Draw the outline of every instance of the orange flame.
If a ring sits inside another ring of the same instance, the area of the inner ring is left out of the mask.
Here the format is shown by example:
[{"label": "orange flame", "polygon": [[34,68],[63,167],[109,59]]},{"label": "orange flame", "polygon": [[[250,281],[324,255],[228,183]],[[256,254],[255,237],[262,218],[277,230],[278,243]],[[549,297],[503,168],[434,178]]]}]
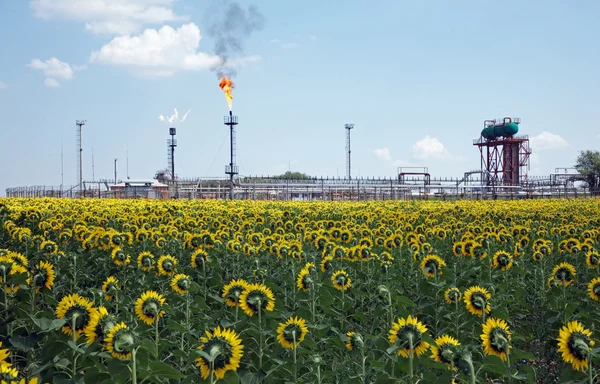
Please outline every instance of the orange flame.
[{"label": "orange flame", "polygon": [[221,79],[219,86],[225,93],[229,108],[230,112],[232,109],[232,100],[233,102],[232,89],[234,88],[234,84],[230,79],[230,78],[226,76]]}]

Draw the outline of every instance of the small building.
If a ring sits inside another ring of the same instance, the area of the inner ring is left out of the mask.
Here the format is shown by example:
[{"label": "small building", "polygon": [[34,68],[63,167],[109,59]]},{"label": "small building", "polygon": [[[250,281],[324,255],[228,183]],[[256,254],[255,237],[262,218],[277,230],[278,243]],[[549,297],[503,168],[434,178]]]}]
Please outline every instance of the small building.
[{"label": "small building", "polygon": [[159,199],[165,199],[169,198],[169,189],[168,185],[161,183],[157,179],[143,180],[126,179],[119,183],[111,186],[110,189],[115,198],[136,198]]}]

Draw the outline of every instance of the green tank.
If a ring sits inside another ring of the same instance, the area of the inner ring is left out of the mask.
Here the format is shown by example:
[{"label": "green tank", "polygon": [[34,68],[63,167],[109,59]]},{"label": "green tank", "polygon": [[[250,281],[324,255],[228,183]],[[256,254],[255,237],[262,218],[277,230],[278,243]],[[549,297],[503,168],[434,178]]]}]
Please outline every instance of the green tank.
[{"label": "green tank", "polygon": [[492,140],[496,139],[500,137],[508,137],[513,136],[517,133],[519,128],[517,123],[511,122],[510,123],[499,125],[491,126],[483,129],[481,133],[482,137],[488,140]]}]

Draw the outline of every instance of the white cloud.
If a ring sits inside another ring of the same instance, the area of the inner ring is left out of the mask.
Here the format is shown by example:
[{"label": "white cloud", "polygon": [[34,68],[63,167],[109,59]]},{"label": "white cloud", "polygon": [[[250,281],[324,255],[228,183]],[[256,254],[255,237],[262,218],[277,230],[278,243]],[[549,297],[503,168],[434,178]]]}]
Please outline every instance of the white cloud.
[{"label": "white cloud", "polygon": [[[37,59],[32,60],[27,66],[33,69],[42,71],[46,77],[44,85],[48,87],[56,87],[60,86],[59,80],[61,81],[66,80],[70,80],[74,78],[74,70],[69,63],[63,62],[55,57],[53,57],[45,61]],[[76,70],[82,70],[86,67],[76,66]]]},{"label": "white cloud", "polygon": [[44,19],[64,19],[86,23],[85,29],[98,34],[126,34],[139,32],[144,25],[157,25],[179,20],[185,18],[176,15],[172,8],[174,0],[31,0],[30,4],[35,16]]},{"label": "white cloud", "polygon": [[0,81],[0,89],[4,89],[8,87],[4,82]]},{"label": "white cloud", "polygon": [[45,87],[56,88],[61,86],[59,82],[56,80],[52,78],[46,78],[44,82]]},{"label": "white cloud", "polygon": [[561,136],[545,131],[529,139],[534,150],[540,150],[540,151],[566,148],[569,144]]},{"label": "white cloud", "polygon": [[381,159],[379,160],[390,161],[391,159],[391,154],[389,149],[387,146],[382,148],[376,149],[374,150],[374,154],[376,158]]},{"label": "white cloud", "polygon": [[437,138],[433,138],[428,135],[426,137],[418,141],[412,146],[411,153],[411,157],[417,159],[423,160],[432,158],[433,159],[443,159],[451,157],[443,144]]},{"label": "white cloud", "polygon": [[[206,70],[216,67],[222,61],[218,56],[198,51],[201,36],[200,29],[193,23],[188,23],[177,29],[168,26],[164,26],[158,30],[152,29],[146,29],[141,34],[134,36],[121,36],[115,38],[99,50],[91,53],[90,62],[126,67],[134,70],[139,74],[152,77],[161,77],[170,76],[181,70]],[[243,66],[249,63],[259,61],[259,56],[233,59],[228,66]]]}]

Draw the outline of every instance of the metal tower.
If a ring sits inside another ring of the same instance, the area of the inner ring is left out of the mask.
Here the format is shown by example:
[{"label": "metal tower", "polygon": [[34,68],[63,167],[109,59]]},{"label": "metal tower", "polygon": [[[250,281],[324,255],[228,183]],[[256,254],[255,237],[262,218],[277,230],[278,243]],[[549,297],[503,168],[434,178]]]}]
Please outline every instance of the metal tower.
[{"label": "metal tower", "polygon": [[235,126],[238,125],[238,120],[237,116],[232,115],[232,111],[230,111],[228,116],[224,116],[224,125],[229,126],[230,132],[230,163],[225,168],[225,173],[230,176],[230,199],[233,199],[234,185],[234,178],[239,172],[238,167],[235,162],[235,150],[236,146],[235,131]]},{"label": "metal tower", "polygon": [[77,174],[80,192],[80,196],[83,196],[83,182],[82,159],[82,127],[86,124],[86,120],[77,120],[76,125],[78,126],[77,131],[76,138],[78,151],[77,166]]},{"label": "metal tower", "polygon": [[350,131],[354,128],[354,124],[345,124],[346,134],[346,175],[348,179],[351,179],[351,136]]},{"label": "metal tower", "polygon": [[173,128],[169,128],[169,133],[171,137],[168,141],[168,149],[169,147],[168,156],[168,165],[171,172],[171,179],[172,183],[175,188],[175,197],[178,198],[177,188],[175,182],[175,161],[174,157],[175,147],[177,146],[177,142],[175,138],[176,132],[176,128],[172,127]]}]

